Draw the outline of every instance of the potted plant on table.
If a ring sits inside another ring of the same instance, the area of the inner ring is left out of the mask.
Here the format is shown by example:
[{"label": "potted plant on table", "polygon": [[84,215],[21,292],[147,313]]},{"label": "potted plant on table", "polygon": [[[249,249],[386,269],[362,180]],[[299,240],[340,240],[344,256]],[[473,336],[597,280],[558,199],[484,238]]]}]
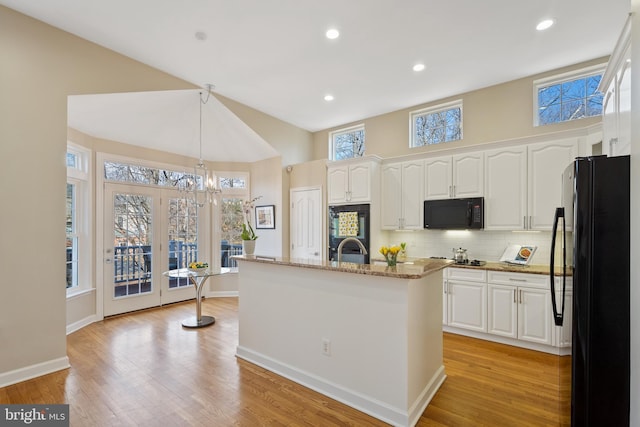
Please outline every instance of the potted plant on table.
[{"label": "potted plant on table", "polygon": [[258,237],[255,232],[251,225],[251,211],[254,207],[254,202],[260,198],[260,196],[248,201],[244,202],[243,212],[244,216],[244,221],[242,225],[242,231],[241,235],[243,251],[243,255],[253,255],[255,252],[255,247],[256,241]]}]

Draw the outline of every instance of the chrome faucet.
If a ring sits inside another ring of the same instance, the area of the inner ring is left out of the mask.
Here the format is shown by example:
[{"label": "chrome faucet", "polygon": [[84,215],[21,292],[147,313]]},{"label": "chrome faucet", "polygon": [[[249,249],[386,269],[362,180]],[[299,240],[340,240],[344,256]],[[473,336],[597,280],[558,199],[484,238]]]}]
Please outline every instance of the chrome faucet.
[{"label": "chrome faucet", "polygon": [[361,241],[356,238],[352,237],[348,237],[343,240],[342,240],[337,249],[337,260],[339,264],[341,261],[342,249],[345,243],[351,241],[355,242],[360,248],[362,256],[363,255],[367,255],[368,253],[365,247],[362,243]]}]

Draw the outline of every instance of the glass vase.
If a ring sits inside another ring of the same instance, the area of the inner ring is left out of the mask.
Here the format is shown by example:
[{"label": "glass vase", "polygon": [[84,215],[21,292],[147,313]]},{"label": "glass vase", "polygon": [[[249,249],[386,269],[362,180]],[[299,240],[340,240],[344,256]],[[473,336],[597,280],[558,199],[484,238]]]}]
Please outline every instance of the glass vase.
[{"label": "glass vase", "polygon": [[392,254],[390,253],[386,255],[387,266],[391,267],[395,267],[397,263],[397,254]]}]

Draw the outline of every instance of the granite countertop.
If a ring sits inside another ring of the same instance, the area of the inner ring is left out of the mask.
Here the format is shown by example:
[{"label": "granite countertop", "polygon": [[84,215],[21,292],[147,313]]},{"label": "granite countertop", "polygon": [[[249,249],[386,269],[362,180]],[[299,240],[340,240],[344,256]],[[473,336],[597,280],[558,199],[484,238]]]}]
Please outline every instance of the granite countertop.
[{"label": "granite countertop", "polygon": [[404,279],[419,279],[437,271],[453,265],[453,261],[449,260],[435,259],[422,259],[417,263],[400,263],[395,267],[390,267],[380,264],[360,264],[347,262],[325,261],[319,261],[304,259],[295,259],[255,255],[255,256],[240,255],[231,257],[234,259],[244,261],[308,268],[368,275]]},{"label": "granite countertop", "polygon": [[[449,267],[472,269],[476,269],[496,271],[522,273],[548,275],[549,273],[549,265],[540,264],[538,265],[523,265],[511,264],[503,262],[488,262],[484,265],[479,266],[475,266],[467,264],[455,264],[453,261],[449,260],[450,263]],[[415,258],[407,257],[406,260],[400,261],[404,264],[420,265],[426,261],[430,261],[433,259],[427,258]],[[562,267],[555,266],[554,270],[554,275],[558,276],[562,276]],[[572,271],[571,267],[567,267],[567,276],[572,276]],[[381,259],[377,259],[374,261],[384,261]]]}]

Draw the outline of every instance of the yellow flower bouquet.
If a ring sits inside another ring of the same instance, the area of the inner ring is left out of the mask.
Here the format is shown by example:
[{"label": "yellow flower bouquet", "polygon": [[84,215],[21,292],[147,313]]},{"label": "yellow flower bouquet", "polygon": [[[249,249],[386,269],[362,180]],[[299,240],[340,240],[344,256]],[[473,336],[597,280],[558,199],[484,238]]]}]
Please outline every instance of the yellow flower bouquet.
[{"label": "yellow flower bouquet", "polygon": [[386,246],[382,246],[379,251],[385,258],[387,265],[391,267],[396,266],[398,253],[402,250],[400,246],[392,246],[388,247]]}]

